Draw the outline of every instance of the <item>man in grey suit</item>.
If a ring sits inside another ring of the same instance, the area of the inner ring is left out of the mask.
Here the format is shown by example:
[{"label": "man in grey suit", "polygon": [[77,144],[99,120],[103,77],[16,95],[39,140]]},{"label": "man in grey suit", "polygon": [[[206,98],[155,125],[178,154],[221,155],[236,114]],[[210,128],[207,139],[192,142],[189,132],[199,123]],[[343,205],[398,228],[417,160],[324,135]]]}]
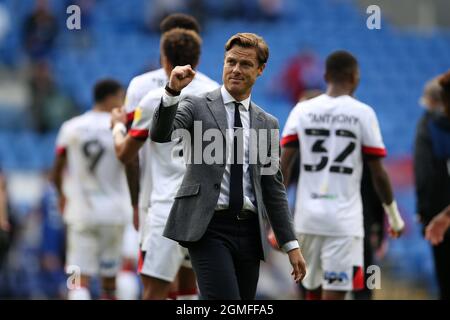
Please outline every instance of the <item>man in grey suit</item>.
[{"label": "man in grey suit", "polygon": [[[205,299],[255,299],[260,260],[264,260],[268,253],[267,228],[269,222],[281,247],[288,255],[293,269],[292,274],[298,283],[306,275],[306,266],[295,235],[279,164],[278,121],[251,101],[251,90],[257,78],[263,73],[269,53],[266,43],[260,36],[250,33],[238,33],[230,38],[225,45],[225,57],[223,71],[223,86],[201,97],[189,96],[180,97],[181,90],[191,82],[195,75],[190,65],[174,67],[160,105],[154,116],[151,130],[151,139],[156,142],[166,142],[172,140],[172,133],[182,131],[190,137],[184,141],[191,147],[185,176],[177,194],[163,235],[188,248],[194,270],[198,281],[201,297]],[[215,149],[211,156],[214,162],[208,156],[213,136],[215,145],[224,145],[226,150]],[[267,143],[263,147],[261,141]]]}]

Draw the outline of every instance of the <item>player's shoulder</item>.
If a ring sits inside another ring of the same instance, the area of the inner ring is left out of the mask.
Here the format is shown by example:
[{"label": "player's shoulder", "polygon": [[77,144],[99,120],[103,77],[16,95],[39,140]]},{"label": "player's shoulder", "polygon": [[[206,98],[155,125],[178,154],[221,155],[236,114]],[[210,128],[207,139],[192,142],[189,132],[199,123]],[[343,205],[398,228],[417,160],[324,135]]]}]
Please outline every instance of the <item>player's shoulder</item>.
[{"label": "player's shoulder", "polygon": [[348,106],[353,109],[354,112],[358,113],[362,116],[374,115],[375,113],[374,109],[368,104],[354,97],[350,96],[345,96],[346,101],[345,105]]},{"label": "player's shoulder", "polygon": [[199,71],[197,71],[194,79],[197,79],[198,81],[208,85],[209,86],[213,89],[218,87],[220,86],[219,83],[209,77],[203,73]]},{"label": "player's shoulder", "polygon": [[130,82],[128,89],[130,91],[142,90],[144,88],[152,87],[157,88],[163,86],[167,80],[167,76],[163,68],[153,70],[139,75],[134,77]]},{"label": "player's shoulder", "polygon": [[207,97],[211,92],[212,90],[211,91],[207,91],[201,92],[195,91],[193,92],[191,91],[181,95],[181,100],[185,102],[189,102],[195,105],[198,104],[202,103],[206,101]]},{"label": "player's shoulder", "polygon": [[60,132],[66,132],[66,133],[74,131],[81,127],[85,126],[85,125],[89,120],[91,111],[87,111],[79,115],[73,117],[63,122],[60,128]]},{"label": "player's shoulder", "polygon": [[308,112],[311,110],[316,110],[322,106],[327,106],[328,104],[329,97],[327,95],[323,94],[316,97],[306,100],[300,101],[296,104],[292,110],[292,114],[300,114]]},{"label": "player's shoulder", "polygon": [[157,88],[153,89],[146,93],[139,103],[137,107],[143,108],[147,108],[160,101],[164,93],[164,88],[160,87],[162,88]]},{"label": "player's shoulder", "polygon": [[70,128],[79,125],[85,121],[90,112],[91,111],[87,111],[83,113],[75,116],[63,122],[61,127],[66,128]]},{"label": "player's shoulder", "polygon": [[347,103],[356,107],[358,107],[368,109],[373,109],[368,104],[352,96],[347,95],[347,96],[343,97],[347,100]]}]

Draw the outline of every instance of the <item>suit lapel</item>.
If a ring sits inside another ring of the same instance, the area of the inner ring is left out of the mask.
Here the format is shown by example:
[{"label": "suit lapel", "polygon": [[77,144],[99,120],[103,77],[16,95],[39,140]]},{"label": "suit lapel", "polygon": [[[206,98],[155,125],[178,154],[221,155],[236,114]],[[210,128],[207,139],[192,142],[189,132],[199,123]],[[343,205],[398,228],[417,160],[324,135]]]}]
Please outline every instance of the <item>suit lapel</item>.
[{"label": "suit lapel", "polygon": [[226,130],[228,127],[227,123],[226,112],[222,97],[220,92],[220,88],[208,94],[207,99],[207,104],[219,128],[224,136],[226,136]]},{"label": "suit lapel", "polygon": [[251,101],[249,110],[250,114],[250,128],[257,130],[264,128],[264,118],[260,110],[259,110]]}]

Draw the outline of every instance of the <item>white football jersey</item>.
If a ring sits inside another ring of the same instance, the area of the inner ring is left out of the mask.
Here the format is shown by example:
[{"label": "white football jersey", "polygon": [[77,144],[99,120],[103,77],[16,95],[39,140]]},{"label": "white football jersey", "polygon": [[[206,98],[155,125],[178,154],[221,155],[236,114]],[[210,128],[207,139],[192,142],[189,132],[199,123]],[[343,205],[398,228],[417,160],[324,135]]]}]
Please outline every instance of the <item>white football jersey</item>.
[{"label": "white football jersey", "polygon": [[67,168],[64,181],[64,189],[67,200],[64,216],[67,223],[94,224],[124,224],[131,220],[132,207],[123,166],[116,157],[110,126],[111,116],[109,112],[89,111],[63,123],[58,135],[56,144],[58,152],[66,152],[67,158]]},{"label": "white football jersey", "polygon": [[[139,103],[147,93],[158,88],[163,88],[168,81],[168,78],[163,68],[161,68],[135,77],[132,79],[127,90],[125,105],[125,110],[127,113],[128,123],[130,126],[133,121],[135,109],[139,106]],[[149,196],[152,191],[149,163],[150,156],[150,150],[148,147],[149,142],[147,140],[139,152],[140,166],[140,181],[139,204],[139,208],[148,208],[150,201]],[[205,83],[217,83],[208,77],[200,72],[197,71],[195,78]]]},{"label": "white football jersey", "polygon": [[[134,114],[134,121],[128,134],[137,139],[147,139],[149,145],[142,148],[148,148],[149,160],[146,164],[149,167],[151,180],[152,190],[150,194],[150,203],[152,219],[158,219],[161,223],[165,223],[170,211],[166,209],[169,203],[169,209],[174,202],[174,197],[180,186],[186,169],[184,158],[183,156],[188,146],[183,150],[183,143],[179,140],[167,143],[156,143],[148,139],[149,131],[155,110],[158,108],[164,93],[164,88],[160,88],[151,91],[142,99]],[[200,95],[218,88],[220,84],[208,78],[200,77],[197,74],[193,80],[187,87],[183,89],[181,95],[191,94]]]},{"label": "white football jersey", "polygon": [[347,95],[336,97],[331,97],[324,94],[318,97],[297,104],[288,117],[282,136],[281,142],[282,146],[299,141],[300,148],[300,176],[297,191],[295,219],[296,232],[302,233],[332,236],[364,236],[363,224],[362,203],[360,190],[363,162],[363,154],[380,157],[384,157],[386,153],[376,115],[371,107]]}]

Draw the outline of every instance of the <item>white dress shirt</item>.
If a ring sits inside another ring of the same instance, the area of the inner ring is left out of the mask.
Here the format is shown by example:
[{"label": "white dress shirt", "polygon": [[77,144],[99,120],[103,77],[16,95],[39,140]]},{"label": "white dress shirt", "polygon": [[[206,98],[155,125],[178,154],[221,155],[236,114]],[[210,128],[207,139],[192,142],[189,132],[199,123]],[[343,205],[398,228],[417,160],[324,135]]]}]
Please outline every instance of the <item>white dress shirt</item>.
[{"label": "white dress shirt", "polygon": [[[244,196],[243,209],[252,211],[256,213],[255,200],[249,169],[249,140],[250,118],[249,109],[251,96],[244,100],[240,101],[236,101],[222,85],[221,90],[222,97],[225,107],[228,127],[226,132],[228,136],[228,141],[233,142],[234,128],[235,102],[241,103],[240,104],[239,108],[243,131],[244,158],[243,161],[243,192]],[[226,147],[227,149],[227,156],[225,170],[222,180],[219,198],[216,208],[217,210],[229,208],[230,183],[231,165],[233,160],[232,155],[233,143],[228,143]]]}]

